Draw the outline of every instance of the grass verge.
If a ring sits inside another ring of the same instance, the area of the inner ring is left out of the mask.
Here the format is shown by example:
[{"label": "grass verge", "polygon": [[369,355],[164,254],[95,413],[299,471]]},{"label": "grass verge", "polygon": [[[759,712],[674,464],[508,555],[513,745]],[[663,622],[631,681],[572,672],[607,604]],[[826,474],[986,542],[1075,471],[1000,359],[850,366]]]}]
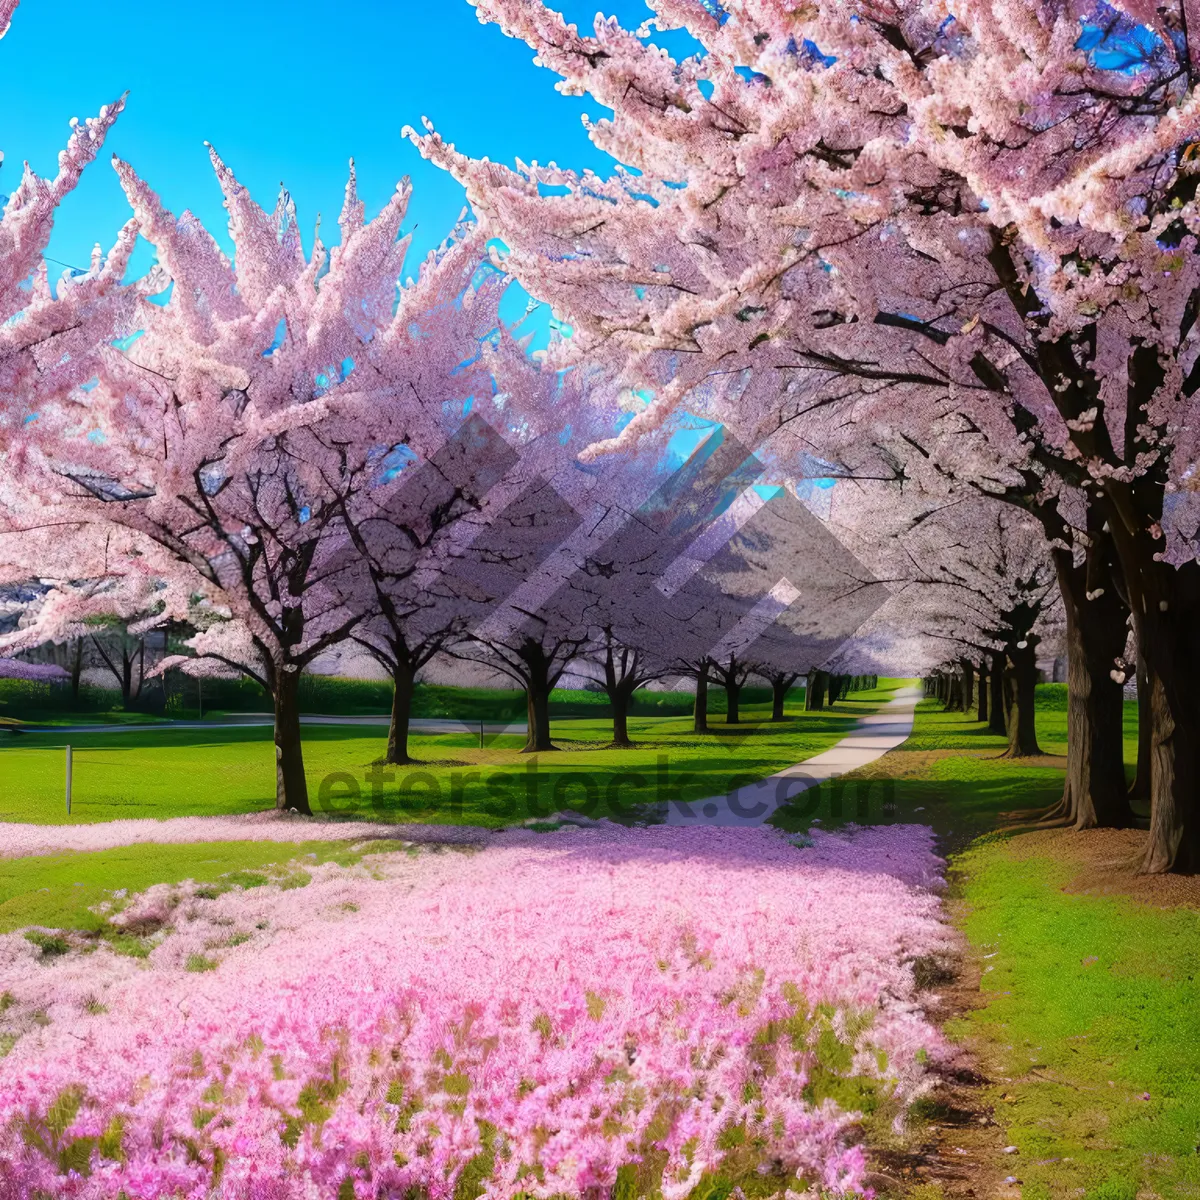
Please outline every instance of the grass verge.
[{"label": "grass verge", "polygon": [[[908,1200],[983,1195],[1025,1200],[1149,1200],[1182,1200],[1200,1195],[1200,886],[1178,882],[1150,884],[1131,875],[1140,833],[1111,831],[997,834],[1002,813],[1051,805],[1062,795],[1066,733],[1065,688],[1048,684],[1038,690],[1037,730],[1044,757],[1019,760],[999,758],[1005,739],[929,700],[919,705],[913,735],[901,748],[844,781],[841,813],[827,794],[817,812],[829,824],[855,816],[849,799],[864,780],[892,801],[888,819],[932,824],[951,859],[952,908],[980,972],[979,992],[946,1029],[973,1054],[987,1082],[972,1091],[978,1117],[998,1124],[1003,1132],[976,1175],[954,1147],[968,1136],[961,1125],[947,1124],[938,1154],[944,1170],[927,1163],[926,1182],[901,1193]],[[1126,704],[1124,750],[1128,775],[1136,759],[1136,704]],[[796,806],[780,820],[802,826]]]},{"label": "grass verge", "polygon": [[[314,810],[369,819],[473,824],[494,827],[571,808],[596,816],[614,816],[675,796],[688,802],[723,793],[740,783],[765,777],[827,748],[851,731],[857,718],[875,710],[901,685],[898,681],[850,697],[822,713],[805,713],[791,707],[784,723],[769,722],[770,705],[748,705],[739,726],[713,722],[710,734],[693,734],[690,717],[632,718],[628,724],[635,747],[611,749],[611,725],[603,719],[562,721],[553,728],[558,751],[534,755],[521,755],[522,737],[489,736],[481,750],[477,734],[413,735],[409,752],[419,762],[401,769],[376,767],[386,745],[386,730],[376,726],[305,726],[305,766]],[[231,728],[200,730],[155,729],[69,735],[74,757],[72,814],[65,812],[63,735],[26,734],[0,748],[0,820],[47,823],[94,822],[125,818],[230,814],[264,810],[274,803],[274,761],[269,728]]]},{"label": "grass verge", "polygon": [[1020,837],[986,840],[955,860],[963,907],[962,928],[983,961],[982,1007],[950,1025],[949,1031],[977,1051],[992,1082],[985,1095],[1016,1153],[1010,1169],[1020,1181],[1023,1200],[1084,1196],[1091,1200],[1132,1200],[1148,1191],[1167,1200],[1200,1195],[1200,911],[1190,907],[1161,908],[1117,895],[1080,894],[1069,890],[1075,870],[1069,859],[1074,840],[1097,835],[1063,833],[1052,839]]}]

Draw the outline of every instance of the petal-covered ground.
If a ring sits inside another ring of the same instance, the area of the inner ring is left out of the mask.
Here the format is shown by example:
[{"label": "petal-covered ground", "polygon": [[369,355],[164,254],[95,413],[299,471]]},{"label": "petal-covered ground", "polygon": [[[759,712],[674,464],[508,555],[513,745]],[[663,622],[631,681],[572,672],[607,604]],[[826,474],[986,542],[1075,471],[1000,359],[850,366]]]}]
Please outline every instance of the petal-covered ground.
[{"label": "petal-covered ground", "polygon": [[676,1200],[717,1174],[842,1195],[863,1190],[865,1165],[853,1099],[899,1119],[925,1086],[926,1065],[948,1052],[920,1006],[912,963],[949,949],[935,889],[941,865],[922,826],[878,828],[792,841],[774,831],[600,827],[492,834],[484,847],[378,853],[358,867],[321,866],[253,888],[182,884],[114,900],[115,919],[153,947],[145,959],[115,953],[109,944],[52,954],[20,934],[0,937],[0,1023],[19,1036],[0,1065],[0,1194],[99,1197],[342,1197],[582,1195],[620,1183]]},{"label": "petal-covered ground", "polygon": [[138,844],[183,844],[201,842],[254,840],[284,842],[323,841],[333,839],[400,838],[419,842],[443,844],[481,845],[487,843],[492,831],[476,826],[423,823],[390,823],[306,818],[274,811],[227,816],[179,817],[162,819],[144,818],[62,825],[51,825],[20,822],[0,822],[0,858],[48,854],[60,851],[91,852]]}]

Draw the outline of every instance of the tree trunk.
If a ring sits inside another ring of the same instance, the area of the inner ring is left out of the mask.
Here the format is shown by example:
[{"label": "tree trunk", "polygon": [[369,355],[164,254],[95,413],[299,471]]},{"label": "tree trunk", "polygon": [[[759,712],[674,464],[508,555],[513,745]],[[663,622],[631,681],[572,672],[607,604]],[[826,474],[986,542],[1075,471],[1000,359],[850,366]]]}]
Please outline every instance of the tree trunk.
[{"label": "tree trunk", "polygon": [[527,708],[527,740],[522,753],[532,753],[556,749],[551,740],[549,710],[549,685],[538,679],[526,686]]},{"label": "tree trunk", "polygon": [[696,691],[695,696],[693,730],[698,733],[708,733],[708,677],[707,664],[703,664],[696,674]]},{"label": "tree trunk", "polygon": [[981,661],[978,671],[978,682],[977,695],[978,699],[977,716],[977,721],[984,724],[989,722],[989,676],[985,659]]},{"label": "tree trunk", "polygon": [[962,711],[968,715],[974,704],[974,666],[969,660],[963,659],[961,663],[962,671]]},{"label": "tree trunk", "polygon": [[609,696],[613,711],[613,746],[630,747],[632,744],[628,736],[627,721],[630,698],[624,688],[616,688]]},{"label": "tree trunk", "polygon": [[412,702],[415,681],[414,673],[407,664],[398,664],[393,670],[393,698],[389,728],[386,758],[387,764],[404,765],[409,763],[408,742]]},{"label": "tree trunk", "polygon": [[74,640],[74,653],[70,669],[71,691],[73,701],[78,701],[80,690],[83,652],[83,638]]},{"label": "tree trunk", "polygon": [[992,658],[989,673],[989,703],[990,711],[988,728],[989,732],[1004,735],[1007,731],[1007,702],[1005,694],[1004,659],[1001,654],[995,654]]},{"label": "tree trunk", "polygon": [[791,685],[783,678],[774,678],[772,682],[772,711],[771,722],[785,721],[784,707],[786,695]]},{"label": "tree trunk", "polygon": [[1054,554],[1066,620],[1068,727],[1067,768],[1063,799],[1049,818],[1065,820],[1075,829],[1129,826],[1132,816],[1127,795],[1123,756],[1123,687],[1111,677],[1117,659],[1123,654],[1127,640],[1126,611],[1110,578],[1098,579],[1072,564],[1069,550]]},{"label": "tree trunk", "polygon": [[1035,723],[1035,703],[1037,674],[1036,653],[1032,644],[1028,644],[1024,647],[1014,648],[1009,655],[1011,663],[1006,680],[1010,697],[1010,709],[1008,723],[1008,746],[1002,757],[1011,758],[1037,756],[1042,754],[1037,742]]},{"label": "tree trunk", "polygon": [[282,669],[277,673],[274,692],[274,738],[277,767],[276,808],[282,811],[294,811],[311,816],[303,759],[299,707],[300,671]]},{"label": "tree trunk", "polygon": [[740,724],[739,711],[739,705],[741,685],[731,677],[726,680],[724,685],[727,707],[725,724]]},{"label": "tree trunk", "polygon": [[1200,872],[1200,691],[1196,683],[1200,670],[1200,621],[1196,594],[1200,589],[1200,566],[1192,562],[1177,570],[1170,568],[1174,578],[1162,572],[1156,581],[1162,600],[1135,618],[1141,651],[1145,660],[1149,684],[1151,809],[1149,838],[1141,868],[1144,873]]},{"label": "tree trunk", "polygon": [[828,683],[828,674],[823,671],[817,670],[809,673],[805,707],[808,711],[818,711],[824,709],[826,691]]}]

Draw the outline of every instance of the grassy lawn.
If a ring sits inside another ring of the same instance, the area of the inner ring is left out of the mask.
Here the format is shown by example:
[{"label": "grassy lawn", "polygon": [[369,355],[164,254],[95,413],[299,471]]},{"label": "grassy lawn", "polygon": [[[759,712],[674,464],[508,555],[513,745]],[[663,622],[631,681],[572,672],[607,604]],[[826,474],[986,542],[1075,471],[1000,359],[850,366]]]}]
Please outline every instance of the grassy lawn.
[{"label": "grassy lawn", "polygon": [[963,926],[974,948],[987,957],[981,986],[986,1005],[952,1025],[949,1031],[980,1050],[991,1081],[987,1097],[1010,1145],[1018,1146],[1012,1169],[1023,1182],[1023,1200],[1085,1195],[1091,1200],[1133,1200],[1147,1189],[1171,1200],[1200,1194],[1200,911],[1189,907],[1159,908],[1122,897],[1064,892],[1074,873],[1068,863],[1026,850],[1027,838],[986,840],[955,862],[965,911]]},{"label": "grassy lawn", "polygon": [[[1144,904],[1136,880],[1118,874],[1108,894],[1082,888],[1105,873],[1086,874],[1084,858],[1098,845],[1138,836],[1111,832],[995,834],[1003,812],[1050,805],[1061,796],[1066,728],[1063,688],[1039,688],[1038,735],[1046,757],[1030,760],[1000,759],[1004,740],[932,701],[919,705],[913,736],[900,749],[841,783],[841,792],[799,798],[777,821],[797,830],[820,818],[825,827],[856,818],[859,790],[867,790],[869,820],[919,821],[933,825],[951,858],[952,908],[981,966],[981,1006],[950,1023],[949,1032],[966,1043],[990,1081],[981,1100],[1004,1131],[1001,1144],[1018,1148],[996,1167],[995,1178],[1012,1176],[1019,1182],[996,1194],[1032,1200],[1135,1200],[1138,1195],[1170,1199],[1200,1196],[1200,908]],[[1125,759],[1130,775],[1136,758],[1136,704],[1126,704]],[[964,1194],[959,1183],[918,1187],[921,1200]]]},{"label": "grassy lawn", "polygon": [[360,861],[366,854],[396,850],[399,843],[383,839],[353,850],[345,841],[290,843],[254,842],[218,842],[170,845],[144,844],[86,853],[74,852],[0,860],[0,934],[32,926],[99,934],[112,933],[107,916],[90,911],[93,907],[121,892],[121,899],[159,883],[174,884],[185,880],[229,886],[253,887],[274,879],[299,887],[308,881],[304,866],[331,861],[348,866]]},{"label": "grassy lawn", "polygon": [[[633,717],[629,723],[633,749],[610,749],[611,724],[597,719],[561,720],[553,726],[558,751],[531,756],[519,753],[523,737],[488,736],[481,751],[476,734],[413,735],[409,751],[420,762],[408,768],[373,770],[385,747],[386,730],[376,726],[305,726],[306,766],[313,809],[374,819],[475,824],[494,827],[568,808],[608,817],[675,795],[687,802],[722,793],[741,783],[767,776],[831,746],[850,731],[858,717],[878,709],[903,683],[884,680],[876,691],[857,693],[822,713],[805,713],[792,705],[785,722],[771,724],[769,703],[745,706],[742,725],[725,726],[718,717],[708,735],[693,734],[690,717]],[[269,729],[155,730],[73,734],[73,813],[65,813],[63,734],[10,735],[0,746],[0,820],[57,823],[253,812],[273,805],[275,779]]]},{"label": "grassy lawn", "polygon": [[[1094,835],[995,834],[1002,813],[1052,804],[1061,793],[1066,722],[1063,688],[1039,689],[1038,734],[1046,756],[1028,761],[1000,759],[1005,740],[930,701],[919,705],[913,737],[872,766],[802,795],[775,820],[791,830],[863,820],[929,823],[952,858],[952,909],[981,966],[980,1006],[953,1019],[948,1031],[966,1044],[989,1081],[980,1099],[1016,1152],[998,1165],[1019,1182],[999,1194],[1031,1200],[1137,1200],[1138,1194],[1172,1200],[1200,1195],[1200,907],[1152,905],[1130,897],[1119,880],[1107,895],[1085,888],[1074,853]],[[826,749],[893,694],[901,682],[889,680],[818,715],[789,710],[789,721],[771,725],[768,705],[749,705],[743,725],[696,736],[687,717],[632,718],[633,750],[611,750],[607,720],[580,719],[556,721],[557,753],[520,755],[521,737],[492,737],[483,751],[472,735],[415,736],[411,745],[421,763],[371,783],[372,764],[383,750],[384,731],[376,726],[305,727],[305,751],[314,806],[359,817],[500,825],[569,807],[609,816],[613,781],[621,809],[670,796],[692,801],[766,775]],[[358,848],[333,840],[318,843],[235,842],[127,848],[0,861],[0,934],[37,925],[144,955],[150,944],[108,920],[125,898],[152,885],[189,879],[221,889],[273,881],[304,887],[307,866],[329,860],[349,865],[395,841]],[[75,821],[249,812],[272,805],[273,783],[268,729],[72,734],[75,751]],[[63,822],[61,738],[47,733],[0,743],[0,819]],[[1130,771],[1136,752],[1136,708],[1126,706],[1125,757]],[[932,1184],[916,1190],[921,1199],[964,1194]],[[90,911],[106,899],[114,909]]]},{"label": "grassy lawn", "polygon": [[[368,774],[384,747],[385,730],[375,726],[306,726],[306,763],[314,805],[326,811],[371,818],[499,825],[572,807],[608,816],[611,781],[621,778],[616,800],[622,806],[654,802],[664,787],[686,799],[705,798],[745,779],[769,774],[830,746],[902,685],[886,681],[877,691],[855,695],[820,714],[789,710],[787,722],[771,724],[769,705],[750,705],[736,728],[715,723],[709,735],[694,735],[689,718],[631,718],[634,749],[609,749],[610,725],[604,720],[563,720],[554,727],[560,751],[531,757],[519,753],[522,737],[489,737],[482,752],[472,735],[416,736],[411,750],[422,762],[380,780],[377,800]],[[56,823],[252,812],[273,805],[270,731],[266,728],[73,733],[73,812],[68,819],[63,800],[63,750],[59,736],[27,734],[0,747],[0,819]],[[248,886],[283,877],[294,887],[306,882],[305,865],[332,860],[347,865],[396,843],[382,842],[354,851],[344,840],[306,843],[224,842],[177,845],[137,845],[105,851],[0,859],[0,934],[36,925],[102,937],[133,954],[144,950],[139,941],[119,932],[93,906],[162,883],[193,882]]]}]

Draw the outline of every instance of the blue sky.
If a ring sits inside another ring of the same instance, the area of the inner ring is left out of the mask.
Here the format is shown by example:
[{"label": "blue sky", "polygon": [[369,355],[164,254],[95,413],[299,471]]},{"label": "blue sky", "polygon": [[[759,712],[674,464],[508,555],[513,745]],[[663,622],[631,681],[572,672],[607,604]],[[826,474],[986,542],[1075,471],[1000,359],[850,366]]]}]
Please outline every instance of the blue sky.
[{"label": "blue sky", "polygon": [[[466,0],[348,0],[332,5],[306,0],[208,0],[205,4],[128,0],[118,7],[92,0],[22,0],[8,36],[0,44],[0,147],[5,153],[0,194],[15,188],[24,158],[43,174],[52,173],[72,116],[84,118],[128,88],[128,107],[109,138],[108,149],[129,160],[176,214],[188,207],[225,241],[225,216],[202,142],[210,140],[264,207],[270,207],[283,180],[297,202],[302,228],[309,232],[319,211],[326,240],[334,238],[349,157],[356,159],[362,196],[373,215],[406,173],[415,183],[407,227],[415,228],[414,253],[421,256],[448,233],[464,202],[457,183],[424,162],[399,132],[427,114],[444,134],[470,153],[510,163],[515,157],[607,171],[612,163],[590,145],[579,122],[586,103],[555,93],[553,74],[534,66],[529,48],[478,22]],[[104,153],[60,211],[49,254],[67,264],[85,265],[94,242],[109,243],[130,212]],[[648,12],[639,0],[614,0],[606,10],[634,25]],[[556,4],[582,26],[590,27],[596,0]],[[151,257],[144,246],[134,264],[143,271]]]}]

